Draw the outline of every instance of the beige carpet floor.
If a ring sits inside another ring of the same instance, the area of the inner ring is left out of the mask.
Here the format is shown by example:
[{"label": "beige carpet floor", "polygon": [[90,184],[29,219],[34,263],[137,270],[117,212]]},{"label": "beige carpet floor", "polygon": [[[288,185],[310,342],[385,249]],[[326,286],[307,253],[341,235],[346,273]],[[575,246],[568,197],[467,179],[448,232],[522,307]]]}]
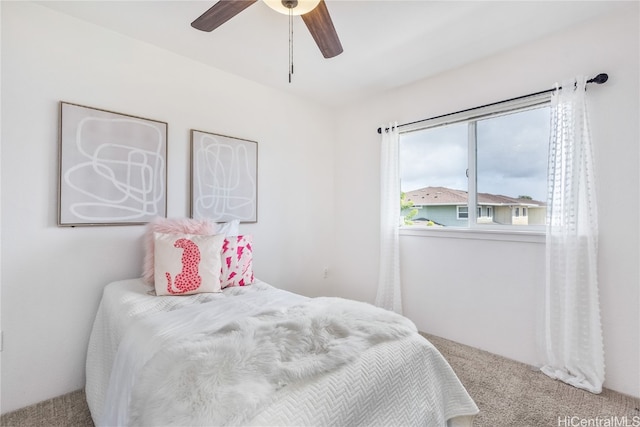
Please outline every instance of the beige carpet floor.
[{"label": "beige carpet floor", "polygon": [[614,426],[629,427],[636,426],[640,427],[640,400],[606,389],[600,394],[596,395],[552,379],[530,366],[477,349],[430,335],[423,334],[435,345],[448,361],[480,409],[480,413],[475,420],[474,426],[491,427],[513,426],[518,427],[568,427],[591,426],[599,427]]},{"label": "beige carpet floor", "polygon": [[[605,389],[601,394],[595,395],[550,379],[538,371],[524,364],[503,358],[484,351],[430,335],[423,334],[436,346],[449,362],[481,410],[474,423],[475,427],[578,427],[583,426],[610,427],[640,427],[640,400]],[[82,389],[74,392],[0,416],[0,426],[33,427],[94,427]]]}]

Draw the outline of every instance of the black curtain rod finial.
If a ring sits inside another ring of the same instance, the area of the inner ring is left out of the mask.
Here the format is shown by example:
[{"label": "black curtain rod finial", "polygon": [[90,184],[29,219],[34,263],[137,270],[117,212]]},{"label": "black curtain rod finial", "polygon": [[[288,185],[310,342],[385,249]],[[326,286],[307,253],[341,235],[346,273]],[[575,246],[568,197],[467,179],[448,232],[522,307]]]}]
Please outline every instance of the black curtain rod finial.
[{"label": "black curtain rod finial", "polygon": [[587,80],[587,83],[591,83],[602,84],[608,81],[608,74],[604,73],[601,73],[594,77],[594,78]]}]

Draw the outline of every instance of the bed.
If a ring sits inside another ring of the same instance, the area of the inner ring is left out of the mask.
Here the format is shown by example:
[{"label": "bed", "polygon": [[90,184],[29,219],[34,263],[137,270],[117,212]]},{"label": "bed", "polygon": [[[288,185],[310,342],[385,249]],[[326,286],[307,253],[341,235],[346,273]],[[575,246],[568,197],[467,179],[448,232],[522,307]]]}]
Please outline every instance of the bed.
[{"label": "bed", "polygon": [[415,426],[470,426],[478,408],[441,354],[425,338],[418,334],[413,323],[406,318],[368,304],[339,298],[307,298],[275,287],[257,279],[249,286],[228,287],[217,293],[202,293],[185,296],[155,296],[141,278],[112,282],[105,287],[89,341],[86,368],[86,398],[96,426],[222,425],[265,426],[374,426],[408,425]]}]

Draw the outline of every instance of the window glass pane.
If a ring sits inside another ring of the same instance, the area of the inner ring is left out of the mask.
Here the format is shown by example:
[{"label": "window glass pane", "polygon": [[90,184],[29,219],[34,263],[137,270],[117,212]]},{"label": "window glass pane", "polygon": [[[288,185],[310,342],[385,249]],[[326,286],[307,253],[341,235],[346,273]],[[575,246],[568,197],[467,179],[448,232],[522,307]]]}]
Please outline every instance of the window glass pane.
[{"label": "window glass pane", "polygon": [[410,224],[434,226],[468,226],[468,212],[465,205],[464,215],[460,216],[457,207],[466,204],[468,200],[467,190],[468,138],[467,122],[454,124],[400,134],[400,167],[401,189],[410,205],[402,210],[402,214],[405,218],[405,223]]},{"label": "window glass pane", "polygon": [[[400,172],[402,197],[401,202],[404,225],[423,225],[441,227],[472,227],[535,226],[538,231],[546,223],[547,165],[550,125],[550,108],[548,102],[542,106],[528,107],[517,110],[496,110],[484,118],[470,118],[457,123],[400,133]],[[477,204],[471,206],[467,189],[475,187]],[[471,224],[468,218],[477,218]],[[467,171],[476,172],[469,175]]]},{"label": "window glass pane", "polygon": [[492,217],[478,217],[478,224],[523,225],[544,225],[546,221],[547,169],[548,150],[550,130],[550,107],[544,107],[522,111],[477,121],[477,141],[476,152],[478,205],[492,207]]},{"label": "window glass pane", "polygon": [[468,217],[468,206],[458,206],[457,209],[457,215],[458,219],[467,219]]}]

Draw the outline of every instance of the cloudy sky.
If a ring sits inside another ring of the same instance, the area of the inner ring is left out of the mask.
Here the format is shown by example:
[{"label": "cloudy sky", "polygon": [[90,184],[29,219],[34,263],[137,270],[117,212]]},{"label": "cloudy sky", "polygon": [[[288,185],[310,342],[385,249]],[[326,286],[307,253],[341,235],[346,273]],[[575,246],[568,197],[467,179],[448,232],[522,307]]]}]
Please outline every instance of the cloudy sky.
[{"label": "cloudy sky", "polygon": [[[517,113],[484,119],[478,122],[477,133],[478,192],[498,194],[514,197],[525,195],[541,201],[546,201],[546,182],[550,119],[549,118],[549,106]],[[466,170],[468,166],[467,144],[468,132],[466,123],[462,123],[400,134],[400,166],[402,191],[406,192],[429,186],[440,186],[467,191]]]}]

